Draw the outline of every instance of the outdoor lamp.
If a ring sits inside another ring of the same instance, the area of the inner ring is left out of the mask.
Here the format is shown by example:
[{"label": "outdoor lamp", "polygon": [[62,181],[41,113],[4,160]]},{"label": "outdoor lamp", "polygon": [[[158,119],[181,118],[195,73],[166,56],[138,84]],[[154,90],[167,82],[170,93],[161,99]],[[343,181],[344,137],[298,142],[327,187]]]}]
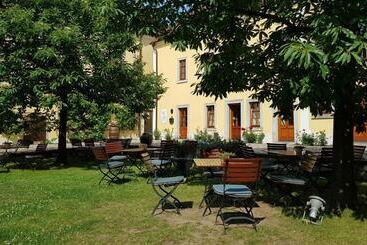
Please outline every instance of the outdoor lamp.
[{"label": "outdoor lamp", "polygon": [[303,221],[314,224],[321,224],[321,223],[323,219],[323,214],[325,210],[326,203],[325,200],[320,197],[316,196],[309,196],[309,201],[307,201],[304,212],[303,217]]}]

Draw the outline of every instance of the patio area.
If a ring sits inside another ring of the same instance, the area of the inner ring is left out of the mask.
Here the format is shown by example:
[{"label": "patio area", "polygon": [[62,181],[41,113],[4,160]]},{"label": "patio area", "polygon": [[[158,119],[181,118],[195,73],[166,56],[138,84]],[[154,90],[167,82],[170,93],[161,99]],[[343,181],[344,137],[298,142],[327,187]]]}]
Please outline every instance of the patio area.
[{"label": "patio area", "polygon": [[249,227],[239,226],[232,226],[224,236],[222,225],[214,225],[215,214],[203,217],[202,210],[198,208],[203,193],[204,183],[189,181],[178,188],[176,194],[184,202],[193,202],[192,208],[183,208],[180,215],[173,212],[167,212],[151,217],[151,211],[157,200],[157,196],[153,193],[151,185],[146,183],[146,178],[140,177],[129,178],[127,183],[108,186],[98,185],[99,173],[93,168],[85,166],[62,169],[54,169],[41,171],[23,170],[12,169],[10,173],[2,175],[0,179],[0,193],[3,200],[0,204],[0,241],[7,243],[65,243],[78,244],[82,243],[165,244],[188,244],[192,243],[213,244],[250,244],[254,243],[269,244],[309,244],[313,243],[324,244],[365,244],[367,238],[363,235],[367,228],[367,224],[355,218],[351,211],[344,212],[342,217],[326,217],[321,227],[305,224],[299,219],[285,215],[280,207],[273,207],[263,201],[258,202],[259,207],[254,209],[255,216],[265,218],[258,226],[258,233]]}]

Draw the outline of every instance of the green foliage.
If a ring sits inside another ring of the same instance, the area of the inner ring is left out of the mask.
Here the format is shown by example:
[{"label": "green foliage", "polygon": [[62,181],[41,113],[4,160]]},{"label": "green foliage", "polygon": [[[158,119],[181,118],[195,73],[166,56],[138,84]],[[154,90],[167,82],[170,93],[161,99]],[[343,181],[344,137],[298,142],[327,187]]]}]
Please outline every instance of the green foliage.
[{"label": "green foliage", "polygon": [[164,128],[164,136],[165,140],[173,140],[173,129],[166,128],[165,130]]},{"label": "green foliage", "polygon": [[263,139],[265,138],[265,134],[262,132],[256,132],[251,129],[248,129],[243,131],[242,136],[245,142],[248,143],[259,143],[259,144],[263,143]]},{"label": "green foliage", "polygon": [[[64,139],[65,134],[64,125],[69,126],[69,134],[83,138],[88,137],[101,139],[110,118],[114,114],[121,128],[132,128],[136,121],[135,113],[140,113],[149,108],[154,107],[156,97],[164,92],[161,77],[150,74],[144,74],[142,61],[138,60],[132,63],[126,62],[125,57],[127,51],[136,52],[139,48],[138,39],[131,29],[132,22],[128,7],[124,1],[72,0],[48,1],[44,0],[16,1],[5,0],[0,3],[0,102],[4,102],[0,111],[0,117],[7,117],[10,125],[14,125],[24,117],[26,108],[36,108],[47,113],[47,119],[50,125],[59,130],[60,139]],[[0,131],[9,131],[9,129],[0,128]],[[61,112],[65,112],[66,116],[61,117]],[[17,111],[12,110],[17,107]]]},{"label": "green foliage", "polygon": [[212,134],[211,134],[206,130],[208,129],[201,130],[197,129],[196,131],[196,135],[195,133],[194,138],[197,142],[202,143],[214,144],[218,142],[221,142],[221,138],[217,132],[215,132]]},{"label": "green foliage", "polygon": [[143,133],[140,137],[140,143],[145,144],[149,145],[147,146],[151,145],[153,138],[152,134],[150,133],[144,132],[146,133]]},{"label": "green foliage", "polygon": [[321,131],[314,133],[308,133],[304,131],[300,131],[302,132],[297,132],[297,141],[306,146],[313,146],[315,145],[320,146],[324,146],[328,143],[327,142],[325,131]]},{"label": "green foliage", "polygon": [[157,129],[155,129],[153,133],[154,139],[156,140],[160,140],[161,138],[161,132]]},{"label": "green foliage", "polygon": [[244,139],[246,143],[256,143],[257,135],[251,130],[245,130],[242,134],[242,136]]}]

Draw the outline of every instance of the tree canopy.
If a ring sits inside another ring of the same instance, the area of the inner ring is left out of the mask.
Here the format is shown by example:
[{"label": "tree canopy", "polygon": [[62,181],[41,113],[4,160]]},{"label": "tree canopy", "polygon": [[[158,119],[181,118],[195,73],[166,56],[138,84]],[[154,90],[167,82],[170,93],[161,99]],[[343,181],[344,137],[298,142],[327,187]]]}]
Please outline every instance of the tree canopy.
[{"label": "tree canopy", "polygon": [[143,75],[143,65],[139,59],[131,63],[126,61],[125,56],[127,52],[139,52],[139,38],[131,30],[131,17],[123,12],[124,2],[113,0],[100,1],[96,0],[34,0],[30,1],[16,0],[5,0],[0,3],[0,101],[5,102],[0,109],[0,115],[8,118],[9,123],[18,121],[27,114],[27,110],[34,109],[46,115],[50,122],[56,122],[56,127],[59,131],[59,150],[65,153],[67,125],[81,126],[85,127],[96,119],[94,115],[104,117],[110,104],[121,105],[114,107],[114,112],[127,111],[132,114],[154,107],[155,97],[163,92],[161,79],[153,74]]},{"label": "tree canopy", "polygon": [[197,54],[199,82],[195,85],[195,93],[223,98],[230,92],[253,91],[253,97],[263,101],[270,101],[272,106],[283,116],[289,117],[294,109],[310,108],[311,113],[315,116],[330,111],[334,116],[334,160],[338,165],[337,178],[341,184],[337,185],[338,193],[352,192],[343,190],[353,186],[353,174],[350,168],[353,157],[353,138],[354,126],[359,131],[365,130],[366,114],[365,100],[367,93],[366,83],[367,25],[367,1],[287,0],[283,1],[271,0],[234,1],[230,0],[170,0],[164,1],[145,0],[132,2],[136,9],[135,21],[145,32],[158,37],[174,45],[178,50],[195,49],[201,51]]}]

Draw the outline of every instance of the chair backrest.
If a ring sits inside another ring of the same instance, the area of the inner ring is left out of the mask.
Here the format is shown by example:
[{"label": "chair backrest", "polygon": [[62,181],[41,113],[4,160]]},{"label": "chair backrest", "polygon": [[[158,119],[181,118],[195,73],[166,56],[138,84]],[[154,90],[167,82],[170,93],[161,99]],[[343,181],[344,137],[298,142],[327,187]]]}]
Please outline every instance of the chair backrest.
[{"label": "chair backrest", "polygon": [[365,151],[366,146],[356,145],[353,146],[354,154],[354,160],[357,160],[358,161],[362,159]]},{"label": "chair backrest", "polygon": [[106,140],[107,143],[116,142],[121,142],[121,139],[116,138],[118,139],[112,139],[110,138]]},{"label": "chair backrest", "polygon": [[121,154],[121,153],[123,149],[123,147],[121,141],[117,141],[113,142],[107,143],[105,145],[105,148],[107,155]]},{"label": "chair backrest", "polygon": [[84,140],[85,146],[90,147],[94,147],[95,146],[94,139],[86,139]]},{"label": "chair backrest", "polygon": [[197,141],[189,140],[185,140],[183,145],[184,149],[184,153],[186,158],[194,158],[196,156],[197,150]]},{"label": "chair backrest", "polygon": [[301,169],[302,169],[307,172],[312,172],[315,165],[317,161],[318,157],[314,153],[307,151],[306,150],[304,157],[304,158],[301,163]]},{"label": "chair backrest", "polygon": [[243,159],[245,158],[230,158],[225,160],[225,163],[223,179],[224,184],[239,184],[244,183],[251,184],[255,183],[259,180],[261,167],[261,159],[259,158]]},{"label": "chair backrest", "polygon": [[36,148],[36,152],[42,152],[46,151],[47,145],[48,144],[41,143],[37,145]]},{"label": "chair backrest", "polygon": [[142,160],[144,164],[146,169],[151,176],[156,176],[156,170],[152,163],[151,164],[151,159],[149,153],[142,153],[141,156],[141,160]]},{"label": "chair backrest", "polygon": [[105,147],[93,147],[92,150],[96,160],[99,161],[104,162],[108,160],[108,156],[106,152]]},{"label": "chair backrest", "polygon": [[208,153],[207,157],[205,158],[213,158],[211,159],[216,158],[221,158],[222,154],[220,150],[218,149],[211,149]]},{"label": "chair backrest", "polygon": [[282,143],[267,143],[267,149],[270,150],[287,150],[287,145]]},{"label": "chair backrest", "polygon": [[172,141],[168,142],[167,142],[162,145],[162,149],[160,157],[161,160],[167,160],[174,156],[176,151],[176,142]]},{"label": "chair backrest", "polygon": [[82,147],[82,141],[79,139],[70,139],[70,141],[72,145],[73,146]]},{"label": "chair backrest", "polygon": [[246,158],[255,158],[256,156],[256,155],[252,147],[247,146],[243,145],[245,146],[241,146],[241,152],[243,157]]}]

